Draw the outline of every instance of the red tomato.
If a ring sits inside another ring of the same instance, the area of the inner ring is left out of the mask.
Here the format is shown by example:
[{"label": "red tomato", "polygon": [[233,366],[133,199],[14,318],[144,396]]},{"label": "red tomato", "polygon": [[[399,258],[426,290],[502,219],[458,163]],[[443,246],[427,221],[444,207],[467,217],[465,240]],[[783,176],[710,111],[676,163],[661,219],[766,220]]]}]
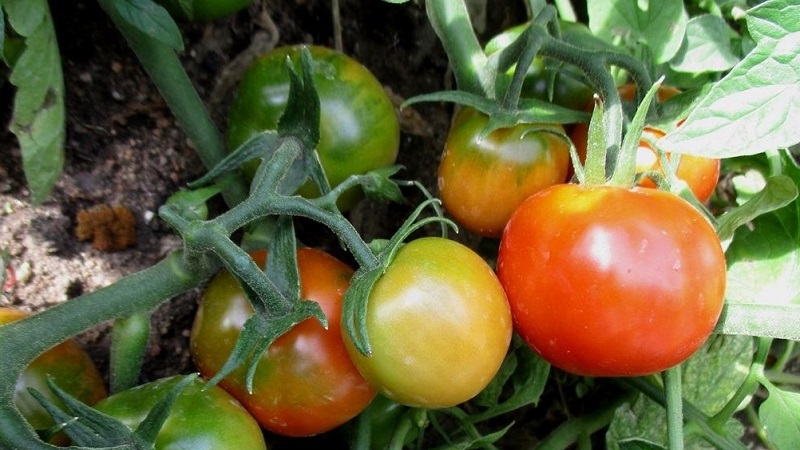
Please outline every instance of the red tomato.
[{"label": "red tomato", "polygon": [[[34,429],[45,429],[55,425],[49,414],[28,392],[27,388],[34,388],[50,400],[63,407],[63,403],[50,389],[46,383],[49,375],[58,387],[85,403],[91,405],[104,398],[107,394],[102,377],[88,354],[73,340],[67,340],[36,358],[23,372],[16,384],[14,397],[15,405]],[[0,308],[0,326],[27,317],[28,313],[12,308]],[[67,443],[63,436],[59,435],[54,442]]]},{"label": "red tomato", "polygon": [[[481,139],[480,135],[488,122],[488,116],[472,108],[463,106],[455,116],[447,138],[438,173],[439,194],[446,209],[461,225],[473,232],[488,237],[499,237],[506,223],[516,207],[528,196],[550,185],[566,182],[569,163],[569,148],[566,142],[551,132],[565,132],[559,124],[523,124],[508,128],[501,128]],[[538,131],[543,128],[550,131]]]},{"label": "red tomato", "polygon": [[[690,155],[682,155],[676,171],[677,178],[685,181],[697,199],[702,203],[708,202],[714,192],[720,175],[720,160]],[[643,131],[638,150],[636,160],[637,174],[651,171],[663,173],[663,169],[654,150],[648,141],[655,141],[666,135],[663,131],[646,125]],[[574,126],[570,136],[582,161],[585,161],[588,136],[588,125],[583,122]],[[662,102],[681,92],[671,86],[662,86],[658,92],[658,100]],[[619,88],[620,97],[624,100],[632,101],[635,93],[635,85],[625,85]],[[644,178],[640,181],[639,186],[651,188],[655,188],[656,184],[649,178]],[[671,158],[671,154],[667,153],[667,158]]]},{"label": "red tomato", "polygon": [[[351,361],[343,345],[340,330],[341,302],[353,272],[347,265],[320,250],[302,248],[297,251],[302,298],[318,302],[329,320],[327,331],[313,318],[299,324],[275,341],[261,359],[255,375],[253,395],[247,392],[245,383],[246,367],[241,367],[219,384],[240,401],[264,428],[282,435],[293,436],[309,436],[333,429],[359,414],[370,402],[375,394],[374,389],[365,381]],[[229,356],[245,321],[254,313],[249,302],[233,277],[227,272],[221,272],[210,283],[206,289],[192,329],[191,338],[191,353],[200,373],[209,378],[217,373]],[[265,262],[265,252],[251,255],[262,267]]]},{"label": "red tomato", "polygon": [[498,257],[498,275],[508,295],[516,329],[525,341],[546,360],[566,371],[585,376],[636,376],[662,371],[685,360],[702,345],[714,328],[722,308],[726,282],[726,262],[720,243],[711,224],[687,202],[672,194],[654,189],[628,189],[606,186],[594,187],[566,184],[553,187],[532,196],[515,212],[503,234]]}]

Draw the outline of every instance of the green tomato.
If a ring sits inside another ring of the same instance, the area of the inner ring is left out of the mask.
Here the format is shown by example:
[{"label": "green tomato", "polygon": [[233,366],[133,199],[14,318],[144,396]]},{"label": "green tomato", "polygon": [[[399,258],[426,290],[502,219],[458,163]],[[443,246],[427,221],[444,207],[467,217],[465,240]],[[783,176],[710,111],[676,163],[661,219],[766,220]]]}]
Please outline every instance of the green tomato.
[{"label": "green tomato", "polygon": [[210,21],[220,19],[231,15],[243,9],[252,3],[254,0],[156,0],[161,4],[175,17],[186,20],[195,21]]},{"label": "green tomato", "polygon": [[[558,105],[574,109],[580,109],[593,98],[593,90],[583,81],[585,78],[581,71],[572,65],[565,65],[557,69],[548,67],[549,63],[540,56],[536,56],[528,70],[523,83],[521,95],[525,97],[534,98],[542,100],[551,100],[548,96],[548,79],[550,71],[557,70],[553,85],[552,102]],[[527,28],[528,24],[526,23],[508,29],[494,37],[485,45],[485,54],[490,55],[507,47]],[[567,41],[583,42],[591,33],[588,28],[581,24],[561,21],[562,38]],[[513,66],[505,78],[500,78],[497,82],[506,84],[510,83],[514,70]]]},{"label": "green tomato", "polygon": [[428,237],[415,240],[401,247],[369,295],[366,323],[373,355],[364,357],[355,347],[348,334],[344,333],[345,343],[352,359],[365,378],[387,397],[408,406],[431,408],[449,407],[469,400],[486,387],[498,370],[508,350],[512,331],[510,308],[503,290],[493,271],[482,258],[461,243],[437,237]]},{"label": "green tomato", "polygon": [[[158,434],[155,444],[155,450],[214,450],[225,449],[248,450],[265,450],[266,446],[262,432],[257,423],[239,403],[219,386],[209,387],[200,379],[195,379],[181,393],[173,405],[168,417]],[[96,409],[119,420],[131,429],[135,429],[145,418],[154,405],[185,377],[175,376],[154,381],[113,395],[95,405]]]},{"label": "green tomato", "polygon": [[[391,165],[396,161],[399,145],[399,125],[394,108],[381,84],[365,67],[346,55],[324,47],[309,46],[313,61],[313,77],[320,99],[320,140],[317,151],[332,188],[351,176]],[[231,107],[227,140],[229,149],[233,150],[258,133],[277,128],[278,121],[286,105],[289,89],[289,80],[285,62],[288,56],[298,67],[301,45],[275,49],[254,62],[243,75]],[[351,189],[340,197],[338,204],[341,209],[349,209],[362,197],[358,189]],[[308,182],[298,190],[301,195],[312,198],[320,194],[314,185]],[[245,165],[245,173],[252,179],[260,161],[254,160]]]},{"label": "green tomato", "polygon": [[[82,402],[92,405],[106,396],[106,391],[102,377],[90,357],[78,345],[74,340],[68,340],[46,351],[28,365],[16,383],[14,397],[15,405],[33,428],[41,430],[51,427],[55,424],[49,414],[29,393],[27,389],[32,388],[40,392],[49,400],[63,407],[63,403],[50,389],[47,383],[48,375],[57,386]],[[20,320],[29,315],[25,312],[11,308],[0,308],[0,325]],[[65,437],[59,434],[52,442],[66,444]]]}]

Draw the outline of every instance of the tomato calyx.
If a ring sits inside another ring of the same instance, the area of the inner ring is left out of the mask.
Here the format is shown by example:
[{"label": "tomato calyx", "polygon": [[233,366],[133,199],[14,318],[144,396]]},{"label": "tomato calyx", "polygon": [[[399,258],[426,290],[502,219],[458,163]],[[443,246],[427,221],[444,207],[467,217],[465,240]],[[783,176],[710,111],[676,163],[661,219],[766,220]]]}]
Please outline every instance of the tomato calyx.
[{"label": "tomato calyx", "polygon": [[146,418],[136,430],[131,430],[120,421],[100,412],[78,400],[74,397],[60,388],[53,382],[52,378],[48,378],[47,384],[54,394],[66,405],[66,412],[34,388],[29,391],[51,415],[57,425],[52,431],[63,431],[76,445],[91,447],[113,447],[125,442],[133,443],[139,448],[154,448],[159,431],[169,416],[169,412],[182,391],[197,379],[197,373],[185,377],[168,392],[148,413]]}]

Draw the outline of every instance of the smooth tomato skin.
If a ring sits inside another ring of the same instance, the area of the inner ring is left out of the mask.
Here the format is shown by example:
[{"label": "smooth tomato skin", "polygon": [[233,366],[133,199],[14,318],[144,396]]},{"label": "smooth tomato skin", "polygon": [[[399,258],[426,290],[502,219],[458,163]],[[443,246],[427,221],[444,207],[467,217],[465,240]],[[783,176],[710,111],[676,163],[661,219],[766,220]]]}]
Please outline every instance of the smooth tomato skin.
[{"label": "smooth tomato skin", "polygon": [[[181,450],[185,449],[200,450],[235,449],[240,450],[267,450],[263,434],[258,424],[234,398],[218,386],[207,387],[202,379],[195,379],[181,393],[173,405],[168,417],[158,434],[155,444],[155,450]],[[135,429],[145,418],[154,405],[185,377],[173,376],[148,383],[117,393],[98,403],[95,408],[102,412],[118,419],[131,429]]]},{"label": "smooth tomato skin", "polygon": [[367,326],[372,355],[368,357],[360,354],[346,333],[343,338],[351,357],[361,372],[384,396],[407,406],[430,408],[449,407],[471,399],[485,387],[496,373],[508,350],[512,329],[509,305],[504,292],[491,268],[473,251],[459,243],[438,237],[428,237],[415,240],[401,247],[381,278],[375,284],[368,299]]},{"label": "smooth tomato skin", "polygon": [[175,17],[186,20],[195,21],[211,21],[227,17],[243,9],[252,3],[254,0],[191,0],[192,11],[190,16],[180,6],[181,0],[156,0],[163,6]]},{"label": "smooth tomato skin", "polygon": [[[353,272],[347,265],[321,250],[302,248],[297,251],[302,298],[318,302],[329,320],[327,331],[314,318],[304,321],[276,340],[260,360],[255,376],[252,395],[246,391],[246,367],[241,367],[219,384],[240,401],[264,428],[284,436],[310,436],[330,430],[353,418],[366,408],[375,395],[375,390],[365,381],[351,361],[342,341],[340,330],[342,298]],[[227,272],[221,272],[210,283],[206,289],[191,332],[191,354],[201,374],[209,378],[217,373],[229,356],[245,322],[254,312],[235,279]],[[255,261],[263,267],[266,254],[259,252],[252,255]]]},{"label": "smooth tomato skin", "polygon": [[[323,167],[333,188],[349,176],[388,166],[395,162],[399,147],[399,123],[393,106],[379,81],[361,64],[344,54],[320,46],[307,46],[313,58],[313,77],[320,99],[320,140],[317,150]],[[252,64],[242,77],[229,114],[228,149],[233,150],[258,133],[277,128],[278,121],[286,105],[289,89],[289,80],[285,64],[287,56],[299,67],[301,45],[278,48],[261,57]],[[345,209],[352,207],[362,196],[358,189],[351,189],[340,197],[339,206]],[[300,188],[299,194],[309,197],[319,195],[317,189],[309,182]],[[259,161],[254,159],[243,167],[250,178],[255,174]]]},{"label": "smooth tomato skin", "polygon": [[550,132],[537,130],[544,128],[556,132],[564,133],[563,127],[556,124],[524,124],[496,130],[481,140],[480,134],[488,122],[488,116],[472,108],[464,107],[457,112],[448,134],[438,171],[438,185],[440,197],[446,210],[462,225],[470,231],[486,237],[499,237],[508,219],[519,204],[530,195],[551,185],[565,182],[569,164],[569,148],[566,142]]},{"label": "smooth tomato skin", "polygon": [[[47,385],[47,377],[50,376],[58,387],[85,403],[92,405],[105,397],[107,393],[102,377],[89,355],[73,340],[67,340],[42,354],[28,365],[16,383],[14,397],[15,405],[34,429],[45,429],[54,425],[53,420],[43,407],[28,393],[27,388],[33,388],[58,405],[63,406],[63,404]],[[0,326],[30,316],[25,311],[4,307],[0,311]],[[65,443],[62,438],[57,436],[56,442]]]},{"label": "smooth tomato skin", "polygon": [[[701,157],[692,155],[681,155],[676,172],[677,178],[684,181],[695,196],[702,204],[709,201],[715,190],[719,179],[721,163],[719,159]],[[650,170],[663,174],[663,169],[655,152],[647,141],[656,141],[666,134],[655,127],[645,126],[637,151],[636,166],[636,173],[640,174]],[[570,134],[570,138],[575,146],[578,154],[583,162],[585,161],[588,141],[588,123],[579,123],[574,126]],[[658,101],[663,102],[681,92],[676,88],[662,85],[657,93]],[[621,99],[632,102],[636,89],[634,85],[629,84],[617,88]],[[655,188],[656,184],[650,177],[643,177],[638,185],[642,187]],[[672,157],[667,151],[667,158]],[[587,109],[591,111],[591,104]]]},{"label": "smooth tomato skin", "polygon": [[713,228],[704,217],[687,202],[672,194],[654,189],[582,186],[567,184],[553,187],[532,196],[523,203],[511,219],[502,237],[498,258],[498,275],[508,295],[517,332],[532,348],[553,365],[571,373],[588,376],[638,376],[665,370],[685,360],[702,345],[714,328],[722,308],[726,283],[726,264],[721,246]]}]

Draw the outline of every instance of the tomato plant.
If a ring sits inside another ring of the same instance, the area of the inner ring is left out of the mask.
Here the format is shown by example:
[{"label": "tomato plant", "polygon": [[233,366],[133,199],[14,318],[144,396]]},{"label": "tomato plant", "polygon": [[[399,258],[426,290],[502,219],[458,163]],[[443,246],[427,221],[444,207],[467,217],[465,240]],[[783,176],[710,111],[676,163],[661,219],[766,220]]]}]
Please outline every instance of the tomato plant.
[{"label": "tomato plant", "polygon": [[405,405],[429,408],[439,408],[456,405],[472,398],[485,387],[496,373],[508,349],[512,328],[509,307],[504,292],[491,268],[472,250],[454,241],[435,237],[428,237],[415,240],[401,247],[381,278],[376,283],[369,296],[366,321],[373,354],[367,357],[357,351],[349,337],[345,334],[345,344],[354,362],[366,379],[387,397]]},{"label": "tomato plant", "polygon": [[[592,98],[593,90],[583,82],[584,76],[578,69],[570,65],[557,68],[548,68],[547,63],[541,56],[536,56],[527,70],[521,93],[523,97],[529,97],[551,101],[558,105],[574,109],[582,109]],[[493,54],[505,48],[521,35],[529,24],[521,24],[508,29],[489,40],[484,48],[487,55]],[[559,21],[564,38],[574,37],[591,33],[585,25],[573,22]],[[552,98],[548,89],[550,72],[555,72],[552,88]],[[500,81],[508,84],[514,69],[510,69],[508,78]]]},{"label": "tomato plant", "polygon": [[[320,140],[317,151],[332,188],[352,175],[391,165],[395,162],[399,146],[399,124],[392,104],[379,81],[362,65],[346,55],[324,47],[309,46],[314,62],[313,76],[320,99]],[[228,145],[232,151],[257,133],[275,128],[288,100],[289,80],[285,65],[287,56],[297,63],[299,59],[300,46],[278,48],[259,58],[247,70],[241,80],[229,114]],[[351,207],[360,197],[358,190],[352,189],[340,197],[338,205],[344,209]],[[300,194],[306,196],[318,195],[317,189],[309,182],[299,189]],[[251,179],[260,162],[256,160],[245,164],[245,170]]]},{"label": "tomato plant", "polygon": [[[39,356],[28,365],[17,382],[14,393],[14,403],[32,426],[37,429],[45,429],[54,425],[52,419],[45,409],[28,392],[29,387],[38,390],[48,399],[62,406],[61,402],[52,392],[47,384],[48,376],[61,389],[85,403],[92,405],[106,396],[106,389],[101,375],[88,354],[73,340],[67,340]],[[27,312],[4,306],[0,311],[0,326],[28,317]]]},{"label": "tomato plant", "polygon": [[484,236],[499,237],[505,225],[515,208],[528,196],[550,185],[565,182],[569,163],[569,148],[566,142],[554,133],[564,133],[562,126],[555,124],[522,124],[509,128],[499,128],[484,138],[480,135],[488,123],[488,116],[472,108],[464,107],[457,112],[447,137],[438,173],[439,194],[446,209],[458,222],[471,231]]},{"label": "tomato plant", "polygon": [[157,0],[174,16],[185,20],[202,21],[210,21],[220,19],[229,16],[253,3],[253,0]]},{"label": "tomato plant", "polygon": [[516,329],[529,345],[553,365],[572,373],[591,376],[636,376],[665,370],[685,360],[700,347],[712,331],[720,315],[726,286],[726,263],[719,240],[711,224],[688,203],[676,196],[659,190],[600,186],[558,185],[532,196],[514,213],[502,237],[498,260],[498,275],[508,295]]},{"label": "tomato plant", "polygon": [[[154,450],[188,449],[197,450],[215,450],[225,448],[233,448],[245,450],[266,450],[263,434],[258,424],[242,406],[224,390],[218,386],[208,387],[201,379],[195,379],[182,391],[170,410],[169,415],[159,432],[155,442]],[[96,409],[119,420],[131,429],[138,427],[153,407],[173,388],[182,380],[185,376],[173,376],[151,382],[114,394],[95,405]]]},{"label": "tomato plant", "polygon": [[[221,381],[220,385],[241,401],[262,426],[276,433],[289,436],[309,436],[333,429],[360,413],[374,397],[375,391],[361,376],[351,361],[343,345],[340,330],[341,301],[353,272],[348,266],[321,250],[302,248],[297,252],[298,266],[301,280],[301,296],[319,303],[328,319],[328,330],[324,329],[317,321],[311,319],[299,324],[275,341],[261,359],[255,377],[252,394],[247,392],[245,384],[245,368],[241,368]],[[228,358],[244,323],[253,312],[249,302],[233,277],[227,272],[221,272],[210,283],[206,289],[192,329],[191,338],[191,350],[193,358],[202,374],[210,377],[217,373]],[[253,255],[260,265],[264,264],[265,254],[261,252]]]},{"label": "tomato plant", "polygon": [[[676,177],[686,182],[690,190],[701,203],[707,203],[713,194],[719,179],[721,163],[719,159],[690,155],[681,155],[676,172]],[[653,148],[652,143],[665,136],[665,132],[652,126],[645,126],[636,156],[636,174],[643,174],[653,172],[664,174],[663,168],[657,154]],[[574,126],[570,134],[572,140],[582,161],[585,159],[588,136],[588,125],[583,122]],[[672,86],[661,86],[657,94],[659,101],[663,102],[681,92]],[[628,101],[632,101],[636,92],[635,85],[627,84],[618,88],[621,99]],[[639,182],[639,186],[651,188],[657,187],[655,182],[651,177],[643,176]],[[673,156],[667,151],[665,156],[669,161]]]}]

